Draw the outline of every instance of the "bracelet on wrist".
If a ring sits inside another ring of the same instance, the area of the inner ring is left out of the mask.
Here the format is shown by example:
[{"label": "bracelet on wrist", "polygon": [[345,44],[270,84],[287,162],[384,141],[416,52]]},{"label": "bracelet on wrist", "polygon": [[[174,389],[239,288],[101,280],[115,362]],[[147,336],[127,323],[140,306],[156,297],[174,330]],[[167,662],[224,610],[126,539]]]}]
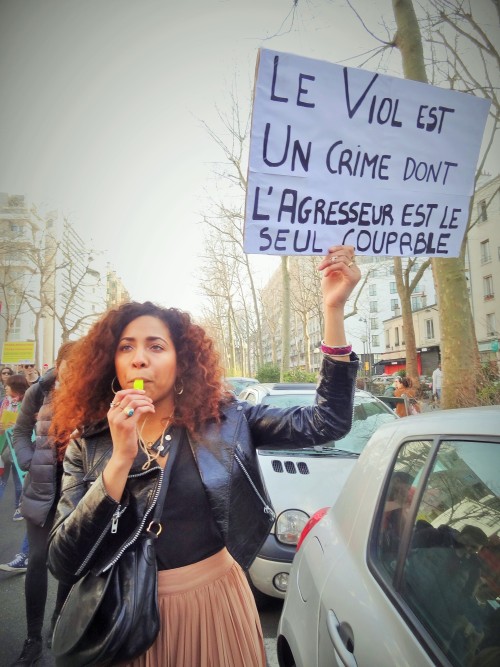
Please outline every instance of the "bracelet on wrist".
[{"label": "bracelet on wrist", "polygon": [[334,346],[327,346],[323,340],[320,347],[321,353],[332,356],[348,356],[352,351],[352,345]]}]

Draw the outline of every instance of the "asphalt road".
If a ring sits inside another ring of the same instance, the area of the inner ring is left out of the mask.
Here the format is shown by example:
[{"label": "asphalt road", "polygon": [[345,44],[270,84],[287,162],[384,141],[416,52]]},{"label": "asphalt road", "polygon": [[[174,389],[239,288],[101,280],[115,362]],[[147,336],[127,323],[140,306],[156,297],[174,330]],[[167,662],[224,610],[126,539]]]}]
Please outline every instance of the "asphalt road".
[{"label": "asphalt road", "polygon": [[[0,667],[9,667],[18,657],[26,636],[26,626],[24,600],[24,574],[0,572]],[[0,502],[0,563],[10,562],[18,552],[23,538],[25,529],[23,521],[13,522],[12,517],[14,510],[14,490],[10,479],[3,498]],[[272,602],[266,610],[260,614],[264,633],[268,667],[278,667],[278,662],[276,656],[276,631],[282,604],[278,600]],[[45,615],[44,634],[49,626],[55,598],[56,582],[49,573],[49,589]],[[55,663],[49,649],[45,648],[42,659],[37,663],[37,667],[55,667]]]}]

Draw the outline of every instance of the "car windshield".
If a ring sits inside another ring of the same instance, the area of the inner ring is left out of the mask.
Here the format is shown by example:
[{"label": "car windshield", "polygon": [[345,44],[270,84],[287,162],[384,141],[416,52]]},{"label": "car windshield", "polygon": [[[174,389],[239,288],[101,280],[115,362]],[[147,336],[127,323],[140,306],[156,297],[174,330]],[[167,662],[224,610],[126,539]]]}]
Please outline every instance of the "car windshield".
[{"label": "car windshield", "polygon": [[235,393],[237,395],[250,384],[256,384],[257,380],[242,378],[227,378],[227,382],[232,386]]},{"label": "car windshield", "polygon": [[[371,436],[379,426],[387,422],[397,419],[396,415],[382,403],[373,397],[366,396],[355,396],[353,422],[350,432],[342,438],[319,446],[288,450],[287,455],[298,455],[303,456],[306,451],[310,455],[336,455],[340,450],[351,453],[360,454]],[[304,406],[313,405],[315,398],[315,392],[300,394],[269,395],[263,398],[263,403],[282,408],[297,406]],[[273,449],[272,447],[264,448],[269,451]]]}]

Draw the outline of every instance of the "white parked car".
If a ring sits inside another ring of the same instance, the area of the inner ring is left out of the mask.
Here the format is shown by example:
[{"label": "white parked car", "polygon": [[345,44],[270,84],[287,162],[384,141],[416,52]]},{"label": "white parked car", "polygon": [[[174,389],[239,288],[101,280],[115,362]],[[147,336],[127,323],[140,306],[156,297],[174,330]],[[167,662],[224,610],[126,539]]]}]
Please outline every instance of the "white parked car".
[{"label": "white parked car", "polygon": [[287,593],[278,629],[278,656],[280,667],[451,667],[493,667],[500,664],[500,406],[429,412],[416,417],[402,419],[380,427],[371,438],[332,507],[307,525],[292,565]]},{"label": "white parked car", "polygon": [[[333,502],[373,432],[382,424],[398,419],[392,410],[366,391],[355,390],[353,424],[350,433],[340,440],[323,446],[288,449],[274,449],[272,443],[258,449],[259,464],[277,517],[271,532],[249,571],[249,580],[259,608],[264,606],[270,597],[284,598],[291,563],[295,554],[297,541],[304,526],[316,510]],[[313,405],[317,387],[313,384],[282,384],[248,385],[238,397],[253,404],[262,403],[280,407],[300,405]]]}]

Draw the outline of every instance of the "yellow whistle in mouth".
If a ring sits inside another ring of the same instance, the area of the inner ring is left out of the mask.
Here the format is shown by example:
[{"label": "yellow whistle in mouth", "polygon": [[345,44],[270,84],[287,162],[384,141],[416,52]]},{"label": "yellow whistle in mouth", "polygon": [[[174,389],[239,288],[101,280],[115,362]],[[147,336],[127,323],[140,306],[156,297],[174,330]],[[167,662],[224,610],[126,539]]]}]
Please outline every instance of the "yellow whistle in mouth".
[{"label": "yellow whistle in mouth", "polygon": [[144,386],[144,381],[141,379],[135,379],[133,383],[133,387],[134,389],[143,390]]}]

